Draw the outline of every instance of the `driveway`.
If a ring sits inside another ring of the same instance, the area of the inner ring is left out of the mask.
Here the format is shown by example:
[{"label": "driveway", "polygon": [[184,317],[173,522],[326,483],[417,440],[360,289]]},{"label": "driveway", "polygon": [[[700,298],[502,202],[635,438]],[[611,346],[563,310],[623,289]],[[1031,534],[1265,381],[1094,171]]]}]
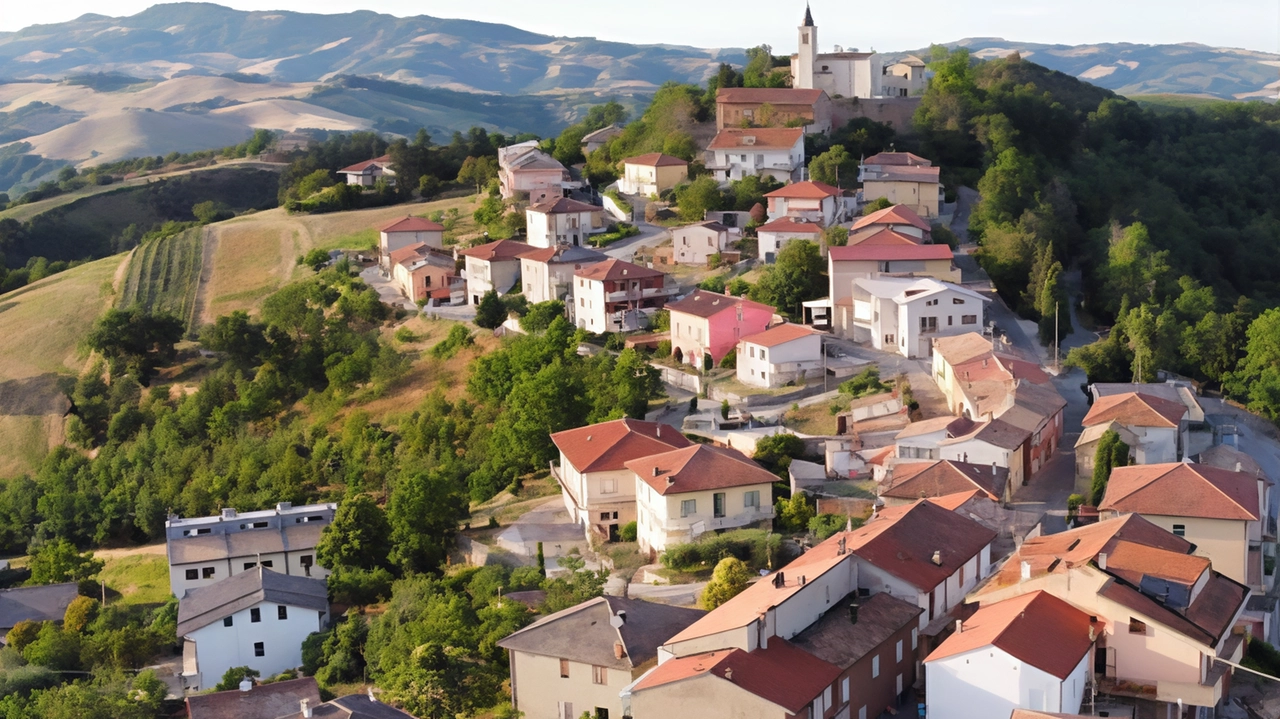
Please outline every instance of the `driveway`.
[{"label": "driveway", "polygon": [[[400,292],[399,287],[383,276],[376,264],[365,268],[360,273],[360,279],[377,291],[382,302],[394,307],[402,308],[413,311],[419,311],[417,304],[409,300]],[[473,321],[475,316],[475,305],[458,305],[454,306],[430,307],[419,310],[425,315],[459,321]]]},{"label": "driveway", "polygon": [[699,582],[690,584],[654,585],[632,582],[628,587],[628,596],[631,598],[684,607],[696,607],[698,597],[708,582]]}]

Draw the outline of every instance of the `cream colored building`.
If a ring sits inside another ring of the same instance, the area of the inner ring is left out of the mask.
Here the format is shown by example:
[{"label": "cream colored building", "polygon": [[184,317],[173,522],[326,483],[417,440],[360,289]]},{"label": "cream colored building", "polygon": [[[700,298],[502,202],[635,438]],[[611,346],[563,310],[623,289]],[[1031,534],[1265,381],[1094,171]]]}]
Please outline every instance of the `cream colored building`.
[{"label": "cream colored building", "polygon": [[935,218],[939,216],[940,202],[940,192],[939,169],[931,167],[898,167],[879,172],[865,172],[861,174],[863,200],[869,202],[883,198],[894,204],[901,204],[910,208],[923,218]]},{"label": "cream colored building", "polygon": [[712,255],[716,255],[727,249],[730,241],[730,232],[729,228],[717,222],[706,221],[671,229],[673,243],[672,252],[674,261],[679,264],[706,266]]},{"label": "cream colored building", "polygon": [[468,304],[478,305],[483,297],[490,291],[494,291],[501,296],[520,289],[521,256],[535,249],[527,244],[510,240],[498,240],[492,242],[458,251],[456,255],[465,258],[466,299]]},{"label": "cream colored building", "polygon": [[509,651],[513,707],[527,719],[579,719],[584,712],[594,717],[624,717],[620,693],[656,664],[659,644],[705,615],[699,610],[604,595],[548,616],[512,634],[497,643]]},{"label": "cream colored building", "polygon": [[580,246],[587,244],[588,236],[598,227],[603,208],[567,198],[559,198],[531,205],[526,210],[527,243],[532,247],[551,248],[559,245]]},{"label": "cream colored building", "polygon": [[658,195],[688,180],[688,161],[660,153],[650,153],[623,160],[623,175],[618,182],[619,190],[625,194],[647,196]]},{"label": "cream colored building", "polygon": [[524,295],[531,305],[557,299],[565,302],[572,320],[574,273],[586,266],[609,259],[604,254],[588,248],[565,245],[533,250],[521,256],[521,279]]},{"label": "cream colored building", "polygon": [[736,374],[738,381],[746,385],[767,388],[779,387],[795,380],[803,386],[805,379],[812,377],[820,377],[823,370],[823,333],[805,325],[786,323],[743,338],[739,343],[736,352]]},{"label": "cream colored building", "polygon": [[825,90],[832,99],[845,98],[872,98],[882,96],[882,62],[880,56],[873,52],[861,52],[836,46],[831,54],[819,52],[817,28],[808,7],[799,30],[798,52],[791,59],[792,87],[796,88]]},{"label": "cream colored building", "polygon": [[630,461],[625,464],[634,474],[637,514],[637,538],[642,552],[663,552],[669,545],[693,541],[706,532],[752,526],[770,522],[773,517],[772,485],[777,477],[734,450],[699,444]]},{"label": "cream colored building", "polygon": [[636,487],[633,473],[625,466],[626,462],[690,446],[690,442],[675,428],[664,424],[627,418],[563,431],[550,436],[560,452],[560,462],[551,466],[552,474],[560,485],[566,508],[572,520],[586,529],[589,537],[593,531],[598,535],[616,539],[619,527],[636,519]]},{"label": "cream colored building", "polygon": [[883,67],[882,86],[884,95],[888,97],[901,97],[918,96],[923,94],[927,86],[926,69],[926,62],[913,55],[909,55],[899,61]]}]

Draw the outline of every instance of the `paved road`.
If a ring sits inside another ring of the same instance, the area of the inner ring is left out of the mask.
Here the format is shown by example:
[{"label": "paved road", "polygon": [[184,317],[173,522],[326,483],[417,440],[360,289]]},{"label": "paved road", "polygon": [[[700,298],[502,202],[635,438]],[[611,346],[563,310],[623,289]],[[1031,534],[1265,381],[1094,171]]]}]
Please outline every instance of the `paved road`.
[{"label": "paved road", "polygon": [[697,598],[708,583],[702,582],[687,584],[665,585],[650,585],[634,582],[628,586],[628,596],[632,598],[679,606],[692,607],[697,605]]},{"label": "paved road", "polygon": [[650,224],[644,221],[647,199],[629,195],[628,200],[633,204],[633,223],[642,231],[639,235],[616,242],[608,246],[605,250],[605,254],[613,258],[631,261],[636,251],[642,248],[651,248],[657,246],[670,237],[669,231],[663,227]]}]

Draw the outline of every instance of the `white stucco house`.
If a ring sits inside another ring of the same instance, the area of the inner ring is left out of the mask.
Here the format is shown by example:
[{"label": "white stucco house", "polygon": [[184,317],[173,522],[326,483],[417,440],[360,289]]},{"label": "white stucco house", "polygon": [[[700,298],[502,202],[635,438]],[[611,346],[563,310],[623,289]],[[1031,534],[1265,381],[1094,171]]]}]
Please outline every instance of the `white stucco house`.
[{"label": "white stucco house", "polygon": [[822,246],[823,226],[799,217],[784,216],[757,227],[758,249],[759,256],[767,263],[773,263],[784,246],[794,240],[807,240]]},{"label": "white stucco house", "polygon": [[637,538],[642,552],[662,552],[668,545],[693,541],[705,532],[767,524],[773,519],[772,485],[777,477],[735,450],[697,444],[687,447],[626,462],[626,467],[633,472],[637,507]]},{"label": "white stucco house", "polygon": [[984,719],[1009,716],[1015,708],[1071,715],[1079,712],[1087,683],[1092,680],[1093,647],[1101,628],[1091,615],[1042,590],[983,606],[925,659],[929,719]]},{"label": "white stucco house", "polygon": [[520,256],[522,292],[531,305],[556,299],[565,301],[572,319],[572,299],[575,272],[591,264],[608,260],[607,255],[583,246],[561,245],[531,250]]},{"label": "white stucco house", "polygon": [[818,30],[808,6],[798,34],[798,52],[791,56],[792,88],[825,90],[832,98],[867,98],[880,97],[883,92],[883,65],[881,57],[875,52],[860,52],[855,48],[834,47],[833,52],[821,53],[818,44]]},{"label": "white stucco house", "polygon": [[725,128],[720,131],[708,146],[706,167],[716,179],[724,183],[750,176],[768,176],[785,183],[799,179],[805,166],[804,130],[799,128]]},{"label": "white stucco house", "polygon": [[302,665],[301,646],[308,635],[326,627],[329,610],[326,581],[319,579],[286,575],[258,566],[251,570],[222,580],[212,585],[193,590],[179,601],[177,634],[184,641],[182,681],[190,691],[212,688],[230,667],[247,666],[258,670],[264,678]]},{"label": "white stucco house", "polygon": [[537,249],[525,243],[504,239],[457,251],[457,256],[464,258],[467,304],[478,305],[486,293],[492,290],[501,295],[520,291],[521,258],[526,254]]},{"label": "white stucco house", "polygon": [[738,344],[736,351],[736,374],[738,381],[747,385],[766,388],[778,387],[792,381],[797,381],[801,384],[809,377],[819,377],[823,371],[823,333],[805,325],[787,323],[775,326],[762,332],[744,337]]},{"label": "white stucco house", "polygon": [[842,220],[847,211],[842,191],[838,188],[817,181],[807,180],[790,184],[766,194],[768,217],[772,220],[788,218],[827,227]]},{"label": "white stucco house", "polygon": [[248,571],[259,565],[280,573],[294,576],[324,578],[330,573],[316,562],[315,551],[322,529],[331,522],[337,507],[336,503],[297,506],[284,502],[272,509],[240,513],[233,508],[225,508],[216,516],[192,518],[169,517],[165,524],[171,591],[179,600],[191,589],[208,586],[228,577]]},{"label": "white stucco house", "polygon": [[851,338],[855,341],[868,343],[878,350],[896,352],[909,358],[931,357],[931,342],[934,337],[969,332],[981,326],[985,305],[990,299],[957,285],[928,278],[879,277],[854,279],[852,296],[848,300],[852,309]]},{"label": "white stucco house", "polygon": [[352,165],[338,170],[336,174],[345,175],[346,184],[363,187],[373,187],[380,179],[388,184],[394,186],[396,182],[396,174],[392,167],[393,163],[389,155],[384,155],[379,157]]},{"label": "white stucco house", "polygon": [[559,245],[581,246],[586,244],[587,238],[593,231],[604,208],[568,198],[559,198],[528,206],[526,210],[527,241],[532,247],[549,248]]},{"label": "white stucco house", "polygon": [[421,243],[436,249],[443,249],[444,226],[421,217],[406,216],[386,223],[378,227],[379,237],[379,256],[384,272],[391,270],[389,259],[392,252]]}]

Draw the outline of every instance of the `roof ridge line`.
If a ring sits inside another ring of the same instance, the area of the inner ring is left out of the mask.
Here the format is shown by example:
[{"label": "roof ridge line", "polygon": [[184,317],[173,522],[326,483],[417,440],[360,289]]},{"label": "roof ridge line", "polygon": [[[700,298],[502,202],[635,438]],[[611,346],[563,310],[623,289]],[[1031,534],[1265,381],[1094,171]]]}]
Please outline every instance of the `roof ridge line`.
[{"label": "roof ridge line", "polygon": [[[1249,510],[1242,505],[1234,498],[1229,495],[1224,491],[1214,482],[1195,468],[1199,463],[1178,463],[1185,465],[1204,481],[1214,488],[1215,490],[1243,512],[1248,513]],[[1231,470],[1222,470],[1226,472]]]}]

